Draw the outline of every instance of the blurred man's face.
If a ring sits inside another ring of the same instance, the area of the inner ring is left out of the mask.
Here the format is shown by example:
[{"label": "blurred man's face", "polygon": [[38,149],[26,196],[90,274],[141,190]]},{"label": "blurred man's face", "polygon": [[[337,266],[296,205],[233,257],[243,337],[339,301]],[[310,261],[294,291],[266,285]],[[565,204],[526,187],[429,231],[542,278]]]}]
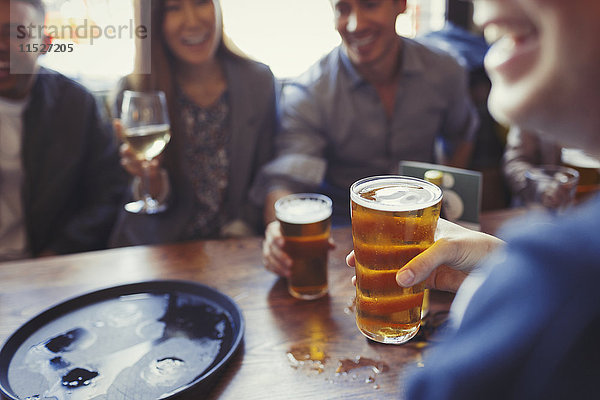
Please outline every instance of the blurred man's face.
[{"label": "blurred man's face", "polygon": [[334,11],[335,19],[335,27],[341,36],[344,47],[352,63],[358,67],[367,67],[378,62],[388,54],[398,44],[398,40],[395,27],[397,16],[406,10],[406,0],[330,0]]},{"label": "blurred man's face", "polygon": [[[600,116],[598,110],[600,104],[600,2],[595,0],[475,0],[475,22],[483,27],[487,39],[493,43],[485,59],[485,65],[492,81],[492,88],[489,100],[490,110],[499,120],[520,125],[525,128],[550,134],[554,139],[578,147],[595,146],[599,152]],[[589,135],[590,130],[597,135]]]},{"label": "blurred man's face", "polygon": [[0,97],[15,99],[24,97],[29,90],[36,68],[36,63],[40,52],[26,51],[33,49],[27,44],[42,43],[43,39],[38,37],[36,29],[34,35],[22,34],[27,30],[21,30],[21,35],[17,31],[17,27],[41,26],[43,19],[32,5],[19,1],[0,0]]}]

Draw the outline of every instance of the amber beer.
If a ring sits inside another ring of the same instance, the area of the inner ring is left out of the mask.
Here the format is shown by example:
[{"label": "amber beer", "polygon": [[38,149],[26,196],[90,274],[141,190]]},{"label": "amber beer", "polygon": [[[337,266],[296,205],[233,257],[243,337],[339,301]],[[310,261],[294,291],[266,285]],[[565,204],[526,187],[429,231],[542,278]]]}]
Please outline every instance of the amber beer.
[{"label": "amber beer", "polygon": [[307,300],[316,299],[326,294],[328,290],[327,277],[327,269],[330,231],[331,227],[332,202],[327,196],[310,193],[288,195],[278,200],[275,205],[276,216],[280,223],[282,232],[285,239],[284,249],[293,261],[290,277],[288,279],[288,290],[294,297]]},{"label": "amber beer", "polygon": [[367,337],[377,342],[399,344],[408,341],[418,332],[420,326],[424,284],[422,283],[409,288],[401,288],[396,281],[396,272],[410,260],[433,244],[435,231],[439,217],[442,195],[441,189],[433,184],[417,178],[397,176],[380,176],[362,179],[354,183],[350,188],[352,228],[356,266],[356,320],[359,330]]},{"label": "amber beer", "polygon": [[582,200],[595,193],[600,190],[600,160],[597,159],[578,149],[563,148],[561,154],[561,160],[563,165],[574,169],[579,172],[579,180],[577,185],[576,198],[578,200]]}]

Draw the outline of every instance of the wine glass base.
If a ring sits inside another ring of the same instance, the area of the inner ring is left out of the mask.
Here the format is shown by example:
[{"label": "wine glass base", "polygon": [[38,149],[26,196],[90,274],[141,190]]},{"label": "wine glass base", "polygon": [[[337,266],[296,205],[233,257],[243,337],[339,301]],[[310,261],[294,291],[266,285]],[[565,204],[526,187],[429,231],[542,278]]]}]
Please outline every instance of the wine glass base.
[{"label": "wine glass base", "polygon": [[151,204],[142,200],[135,201],[125,204],[124,208],[128,212],[136,214],[155,214],[159,213],[164,212],[167,208],[165,204],[159,204],[158,202],[154,201],[155,204]]}]

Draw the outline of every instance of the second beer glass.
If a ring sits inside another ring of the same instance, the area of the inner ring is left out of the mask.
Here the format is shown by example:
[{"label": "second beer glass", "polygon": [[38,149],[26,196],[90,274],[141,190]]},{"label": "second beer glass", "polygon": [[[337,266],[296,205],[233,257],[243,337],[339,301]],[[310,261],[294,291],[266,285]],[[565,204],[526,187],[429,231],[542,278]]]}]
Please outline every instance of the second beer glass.
[{"label": "second beer glass", "polygon": [[294,297],[307,300],[316,299],[326,294],[328,290],[327,277],[327,268],[332,207],[332,202],[327,196],[309,193],[287,195],[275,203],[276,217],[280,223],[282,233],[285,239],[284,249],[293,261],[291,275],[288,279],[288,290]]},{"label": "second beer glass", "polygon": [[396,281],[396,272],[410,260],[433,244],[435,231],[439,217],[442,194],[441,189],[433,184],[417,178],[397,176],[378,176],[363,179],[354,183],[350,188],[351,205],[352,231],[356,264],[356,319],[359,330],[367,337],[377,342],[397,344],[403,343],[414,337],[420,328],[424,283],[408,288],[401,288]]}]

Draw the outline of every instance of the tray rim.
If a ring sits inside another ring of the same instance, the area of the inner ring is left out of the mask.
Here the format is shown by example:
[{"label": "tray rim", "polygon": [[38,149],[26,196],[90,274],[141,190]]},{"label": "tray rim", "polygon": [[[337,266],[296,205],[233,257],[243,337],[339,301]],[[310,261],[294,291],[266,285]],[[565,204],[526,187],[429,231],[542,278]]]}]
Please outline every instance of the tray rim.
[{"label": "tray rim", "polygon": [[[4,342],[0,348],[0,395],[12,400],[19,400],[18,396],[13,391],[8,380],[8,368],[12,359],[21,345],[34,333],[41,327],[73,311],[98,302],[117,298],[121,296],[146,293],[165,293],[176,292],[172,289],[180,288],[180,292],[198,295],[216,303],[227,311],[237,326],[233,328],[234,336],[231,346],[223,357],[211,368],[191,382],[176,389],[161,397],[160,400],[174,398],[210,379],[223,370],[229,363],[236,352],[240,349],[245,333],[245,320],[241,308],[231,297],[208,285],[197,281],[169,279],[163,280],[162,279],[151,280],[127,283],[92,290],[66,299],[47,308],[29,319],[13,332]],[[204,296],[209,293],[212,297]]]}]

